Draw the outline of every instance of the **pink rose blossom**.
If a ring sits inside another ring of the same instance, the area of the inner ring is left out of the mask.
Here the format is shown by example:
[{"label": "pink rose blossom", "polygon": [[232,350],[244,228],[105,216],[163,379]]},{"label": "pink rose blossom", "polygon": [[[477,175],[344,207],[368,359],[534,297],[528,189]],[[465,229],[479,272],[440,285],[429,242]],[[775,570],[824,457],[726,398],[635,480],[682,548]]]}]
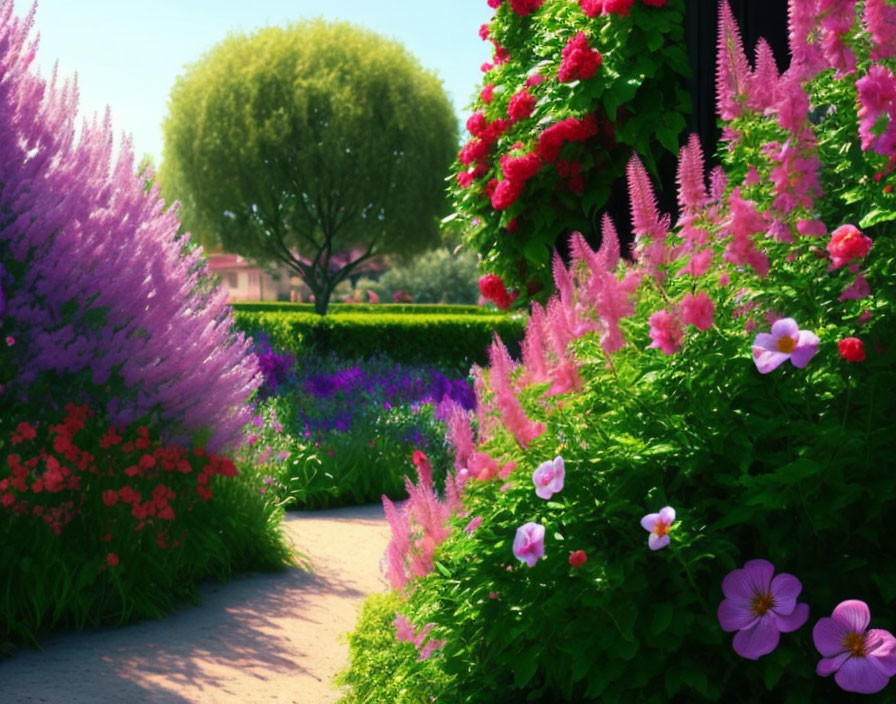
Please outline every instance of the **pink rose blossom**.
[{"label": "pink rose blossom", "polygon": [[759,333],[755,338],[752,349],[754,362],[759,372],[765,374],[772,371],[789,359],[793,365],[803,369],[818,351],[819,339],[813,332],[799,329],[797,324],[793,318],[784,318],[774,323],[770,333]]},{"label": "pink rose blossom", "polygon": [[837,228],[832,234],[827,246],[827,250],[831,256],[833,268],[837,269],[855,260],[865,258],[872,246],[872,240],[863,234],[854,226],[850,224],[845,224]]},{"label": "pink rose blossom", "polygon": [[641,519],[641,526],[650,533],[648,540],[649,548],[654,551],[658,550],[669,545],[670,542],[669,531],[671,524],[675,522],[676,518],[676,511],[670,506],[666,506],[657,513],[652,513],[645,516]]},{"label": "pink rose blossom", "polygon": [[792,632],[801,627],[808,619],[809,605],[795,601],[802,589],[800,581],[792,575],[783,573],[774,577],[774,566],[766,560],[749,560],[742,569],[735,569],[723,579],[722,588],[725,598],[718,607],[717,617],[722,628],[726,632],[737,631],[733,641],[733,648],[738,655],[754,660],[773,651],[778,645],[781,632]]},{"label": "pink rose blossom", "polygon": [[517,529],[513,545],[513,553],[518,559],[527,564],[530,568],[534,566],[538,560],[544,556],[544,547],[545,527],[533,522],[529,522]]},{"label": "pink rose blossom", "polygon": [[565,476],[565,466],[562,457],[558,456],[552,461],[547,461],[541,464],[533,473],[533,479],[536,489],[536,494],[541,498],[547,500],[551,498],[553,494],[560,492],[563,489]]},{"label": "pink rose blossom", "polygon": [[816,667],[816,673],[824,678],[835,672],[835,681],[843,690],[865,694],[873,694],[885,688],[892,676],[896,675],[896,639],[889,631],[878,629],[868,630],[870,611],[864,602],[857,600],[847,600],[836,606],[830,618],[821,618],[813,629],[813,640],[816,648],[823,657]]}]

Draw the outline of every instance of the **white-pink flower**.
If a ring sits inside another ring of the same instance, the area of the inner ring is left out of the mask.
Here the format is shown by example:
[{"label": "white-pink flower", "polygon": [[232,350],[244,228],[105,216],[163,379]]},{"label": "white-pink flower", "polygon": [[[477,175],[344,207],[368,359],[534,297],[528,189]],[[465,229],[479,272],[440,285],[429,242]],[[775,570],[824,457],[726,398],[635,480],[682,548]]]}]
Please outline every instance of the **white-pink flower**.
[{"label": "white-pink flower", "polygon": [[641,526],[650,533],[648,540],[648,544],[651,550],[658,550],[669,545],[670,541],[669,532],[670,525],[675,522],[676,516],[675,510],[670,506],[666,506],[657,513],[652,513],[645,516],[641,519]]},{"label": "white-pink flower", "polygon": [[801,368],[805,367],[818,351],[819,339],[813,332],[799,329],[794,319],[784,318],[774,323],[770,333],[759,333],[755,338],[752,349],[753,359],[759,372],[765,374],[772,371],[789,359],[795,367]]},{"label": "white-pink flower", "polygon": [[513,545],[513,552],[516,557],[527,564],[530,568],[534,566],[539,559],[544,556],[544,542],[545,530],[544,526],[533,522],[529,522],[518,528]]},{"label": "white-pink flower", "polygon": [[553,494],[557,493],[563,489],[565,476],[565,468],[563,458],[558,456],[552,461],[547,461],[541,464],[533,473],[533,479],[536,489],[536,494],[541,498],[547,500],[551,498]]}]

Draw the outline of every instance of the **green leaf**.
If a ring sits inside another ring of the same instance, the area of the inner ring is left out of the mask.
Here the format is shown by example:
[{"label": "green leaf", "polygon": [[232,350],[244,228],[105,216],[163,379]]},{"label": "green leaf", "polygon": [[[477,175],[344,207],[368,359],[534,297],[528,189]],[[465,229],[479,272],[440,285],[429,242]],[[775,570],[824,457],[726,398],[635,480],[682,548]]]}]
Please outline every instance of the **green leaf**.
[{"label": "green leaf", "polygon": [[881,222],[896,220],[896,209],[890,210],[873,209],[862,218],[859,222],[859,227],[865,229]]}]

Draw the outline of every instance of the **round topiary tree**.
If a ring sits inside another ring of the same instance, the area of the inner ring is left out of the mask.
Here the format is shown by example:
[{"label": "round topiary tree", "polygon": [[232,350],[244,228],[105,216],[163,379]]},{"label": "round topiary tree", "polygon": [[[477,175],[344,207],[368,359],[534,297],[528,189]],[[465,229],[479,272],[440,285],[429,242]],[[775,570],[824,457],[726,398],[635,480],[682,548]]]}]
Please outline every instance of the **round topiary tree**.
[{"label": "round topiary tree", "polygon": [[453,111],[437,77],[426,71],[400,45],[346,23],[328,23],[319,20],[283,27],[264,28],[251,35],[232,34],[188,69],[173,88],[164,129],[165,146],[160,178],[167,196],[181,200],[181,216],[186,227],[203,238],[262,262],[284,262],[307,284],[315,296],[317,312],[324,314],[333,289],[363,262],[376,254],[419,252],[438,241],[438,219],[446,209],[444,178],[457,143],[457,127]]}]

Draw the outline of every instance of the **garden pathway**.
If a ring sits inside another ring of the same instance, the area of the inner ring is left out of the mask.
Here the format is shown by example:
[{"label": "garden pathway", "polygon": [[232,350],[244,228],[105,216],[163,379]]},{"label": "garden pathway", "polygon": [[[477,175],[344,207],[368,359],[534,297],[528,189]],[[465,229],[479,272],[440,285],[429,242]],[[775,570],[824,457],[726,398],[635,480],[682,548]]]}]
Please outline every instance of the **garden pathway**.
[{"label": "garden pathway", "polygon": [[363,596],[388,588],[377,567],[388,541],[388,528],[379,505],[288,514],[283,526],[294,544],[309,558],[312,573],[293,568],[282,574],[260,574],[237,578],[228,585],[204,584],[199,607],[186,605],[161,621],[147,621],[120,628],[46,637],[43,652],[23,651],[0,664],[0,701],[12,704],[249,704],[273,702],[284,704],[325,704],[336,701],[339,695],[330,685],[333,675],[347,664],[348,648],[342,634],[352,631]]}]

